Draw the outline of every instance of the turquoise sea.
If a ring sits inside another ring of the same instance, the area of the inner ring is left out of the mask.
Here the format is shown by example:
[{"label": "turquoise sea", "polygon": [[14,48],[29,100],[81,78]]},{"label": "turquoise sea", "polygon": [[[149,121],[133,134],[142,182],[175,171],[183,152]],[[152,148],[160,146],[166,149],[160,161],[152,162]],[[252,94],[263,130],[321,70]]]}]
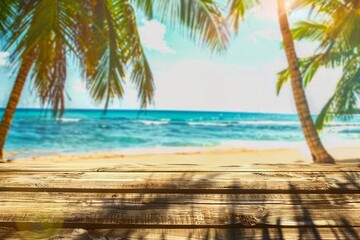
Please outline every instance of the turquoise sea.
[{"label": "turquoise sea", "polygon": [[[185,111],[148,111],[126,110],[110,110],[106,114],[101,110],[67,110],[63,118],[58,120],[51,118],[51,112],[35,109],[19,109],[16,113],[10,133],[5,147],[5,151],[35,154],[54,152],[71,152],[116,151],[176,147],[251,147],[282,146],[304,142],[297,116],[289,114],[249,113],[233,112],[207,112]],[[360,137],[360,116],[356,116],[350,121],[335,121],[320,135],[326,144],[337,145],[355,145],[359,143]]]}]

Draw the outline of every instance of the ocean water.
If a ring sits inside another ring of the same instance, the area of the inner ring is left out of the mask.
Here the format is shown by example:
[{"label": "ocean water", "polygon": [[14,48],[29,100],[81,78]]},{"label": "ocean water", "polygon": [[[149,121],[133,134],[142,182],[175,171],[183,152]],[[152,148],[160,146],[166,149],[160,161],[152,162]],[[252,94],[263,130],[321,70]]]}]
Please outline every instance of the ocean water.
[{"label": "ocean water", "polygon": [[[51,113],[43,110],[25,109],[19,109],[16,113],[5,147],[5,151],[39,154],[44,153],[79,152],[139,150],[143,149],[187,147],[191,148],[212,147],[259,147],[272,146],[279,147],[304,142],[304,138],[299,124],[297,115],[283,114],[251,113],[221,112],[164,111],[110,110],[106,114],[101,110],[67,110],[62,120],[51,119]],[[360,135],[360,116],[356,116],[350,121],[336,121],[327,127],[325,131],[320,134],[326,145],[338,145],[342,146],[359,144]]]}]

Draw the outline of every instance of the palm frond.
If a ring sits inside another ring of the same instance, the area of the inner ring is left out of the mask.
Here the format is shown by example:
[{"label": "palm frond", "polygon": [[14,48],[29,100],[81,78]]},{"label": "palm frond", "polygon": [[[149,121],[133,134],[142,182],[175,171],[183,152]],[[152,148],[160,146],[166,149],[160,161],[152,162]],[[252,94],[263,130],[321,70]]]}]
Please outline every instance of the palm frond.
[{"label": "palm frond", "polygon": [[279,95],[283,86],[290,80],[290,72],[288,68],[287,68],[283,70],[279,72],[278,71],[277,77],[276,90],[276,94]]},{"label": "palm frond", "polygon": [[154,10],[157,14],[162,22],[167,24],[176,30],[182,31],[185,35],[189,37],[201,46],[205,46],[209,48],[211,52],[220,52],[226,49],[229,42],[229,32],[226,20],[223,18],[221,9],[215,0],[157,0],[154,5]]},{"label": "palm frond", "polygon": [[302,65],[301,70],[303,78],[303,84],[305,88],[313,79],[315,75],[319,69],[323,64],[323,61],[322,54],[318,54],[311,57],[302,59],[301,64]]},{"label": "palm frond", "polygon": [[305,21],[300,21],[296,23],[294,28],[292,29],[292,33],[294,40],[301,40],[305,39],[311,41],[321,41],[324,39],[327,28],[327,25],[323,23],[319,23],[314,21],[310,21],[309,20]]},{"label": "palm frond", "polygon": [[140,99],[141,107],[142,108],[146,108],[149,104],[153,103],[154,93],[155,90],[153,76],[148,62],[144,54],[143,57],[139,59],[135,62],[131,76],[132,81],[136,84],[138,91],[138,98]]},{"label": "palm frond", "polygon": [[332,96],[325,105],[317,117],[315,122],[315,126],[318,131],[322,131],[324,129],[325,125],[325,123],[332,121],[334,117],[334,115],[335,114],[331,113],[331,109],[333,108],[334,96]]},{"label": "palm frond", "polygon": [[317,118],[316,125],[319,130],[323,129],[326,123],[333,120],[336,117],[347,119],[353,114],[358,112],[358,102],[360,94],[360,66],[359,62],[360,56],[360,2],[356,0],[343,1],[335,0],[297,0],[298,6],[310,6],[318,13],[322,14],[321,16],[317,15],[314,21],[299,22],[293,31],[294,38],[298,40],[304,39],[318,42],[319,46],[316,54],[307,59],[312,61],[300,60],[303,62],[302,69],[304,75],[305,85],[310,82],[317,70],[321,67],[327,67],[334,68],[339,67],[343,68],[343,75],[339,81],[333,95],[326,104]]},{"label": "palm frond", "polygon": [[249,10],[255,6],[260,4],[260,0],[228,0],[229,10],[228,20],[231,22],[234,27],[235,31],[238,31],[239,27],[239,22],[243,20],[248,10]]},{"label": "palm frond", "polygon": [[310,8],[311,12],[316,14],[320,13],[324,13],[328,15],[331,15],[338,7],[342,5],[342,2],[338,0],[294,0],[292,3],[292,9],[295,10],[301,8]]},{"label": "palm frond", "polygon": [[15,63],[20,60],[29,53],[33,54],[32,71],[30,76],[34,87],[40,98],[40,101],[43,106],[51,106],[53,109],[53,116],[62,115],[64,110],[65,105],[64,96],[66,76],[66,61],[68,49],[73,49],[71,28],[74,24],[73,14],[78,5],[75,6],[76,1],[69,0],[57,1],[48,0],[38,1],[30,0],[23,2],[27,4],[21,6],[18,15],[14,20],[14,29],[9,38],[9,49],[13,50],[11,54]]},{"label": "palm frond", "polygon": [[147,18],[152,19],[154,15],[154,11],[153,0],[131,0],[134,5],[135,5],[137,9],[143,12]]},{"label": "palm frond", "polygon": [[[137,25],[135,11],[131,3],[136,4],[146,4],[139,1],[127,1],[119,0],[98,2],[92,5],[92,1],[83,0],[83,5],[87,7],[88,11],[95,13],[83,20],[84,16],[79,19],[78,30],[80,34],[76,42],[77,48],[80,53],[81,64],[85,78],[87,79],[86,84],[89,91],[96,104],[105,103],[105,109],[107,109],[111,101],[117,98],[122,99],[124,92],[123,86],[127,72],[131,72],[130,79],[136,86],[138,90],[138,95],[142,108],[153,102],[154,88],[153,76],[142,46]],[[92,23],[89,27],[88,22],[89,18]]]},{"label": "palm frond", "polygon": [[11,30],[10,26],[13,19],[15,18],[16,14],[16,10],[18,6],[19,2],[19,0],[4,0],[0,1],[0,34],[4,36],[5,35]]},{"label": "palm frond", "polygon": [[104,103],[106,110],[113,99],[118,98],[122,98],[124,93],[123,87],[123,83],[125,75],[125,63],[123,52],[122,42],[119,31],[122,26],[118,11],[121,9],[123,4],[119,6],[115,6],[115,1],[97,1],[96,4],[92,4],[88,5],[92,14],[90,17],[93,23],[92,27],[80,29],[87,31],[88,42],[85,47],[80,49],[83,63],[82,65],[86,79],[86,85],[89,90],[91,96],[94,100],[96,104]]},{"label": "palm frond", "polygon": [[[322,54],[318,54],[307,58],[303,58],[298,60],[303,82],[304,87],[306,87],[313,79],[318,70],[322,65],[323,67],[323,56]],[[276,93],[279,95],[282,88],[290,79],[290,72],[288,68],[281,70],[277,75]]]},{"label": "palm frond", "polygon": [[318,117],[316,121],[316,125],[319,130],[323,129],[324,125],[332,120],[336,117],[341,118],[345,120],[350,118],[357,113],[359,108],[360,90],[360,70],[359,66],[356,67],[352,66],[348,66],[342,77],[338,83],[334,93],[328,102],[324,107]]},{"label": "palm frond", "polygon": [[153,75],[149,64],[146,57],[141,41],[136,21],[136,16],[134,8],[129,4],[124,5],[124,10],[122,14],[123,24],[125,26],[122,31],[123,31],[123,38],[128,40],[125,43],[125,49],[127,49],[127,56],[129,56],[130,66],[132,72],[130,78],[137,88],[138,92],[138,99],[140,100],[141,108],[145,108],[146,107],[153,102],[155,88]]}]

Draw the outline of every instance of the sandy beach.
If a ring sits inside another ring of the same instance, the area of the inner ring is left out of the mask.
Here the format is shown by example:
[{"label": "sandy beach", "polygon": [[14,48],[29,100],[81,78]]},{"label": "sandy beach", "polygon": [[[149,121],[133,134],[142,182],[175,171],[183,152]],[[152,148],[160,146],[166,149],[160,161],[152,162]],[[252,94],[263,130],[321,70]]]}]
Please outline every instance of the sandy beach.
[{"label": "sandy beach", "polygon": [[[141,168],[141,166],[162,166],[174,170],[185,170],[192,166],[196,166],[200,169],[202,165],[205,170],[209,168],[225,167],[248,166],[262,164],[266,165],[269,164],[303,164],[308,165],[313,163],[307,151],[301,148],[272,148],[262,149],[238,148],[240,149],[230,148],[225,149],[217,148],[201,148],[197,149],[177,148],[161,148],[157,149],[153,148],[142,152],[138,151],[85,153],[77,154],[53,154],[42,156],[36,156],[24,158],[18,158],[13,154],[8,154],[7,158],[12,159],[10,165],[24,167],[34,165],[56,165],[60,167],[70,164],[75,169],[80,169],[88,165],[97,166],[103,166],[121,165],[131,167]],[[334,156],[338,163],[351,162],[355,162],[360,161],[360,147],[335,147],[329,148],[329,152]]]}]

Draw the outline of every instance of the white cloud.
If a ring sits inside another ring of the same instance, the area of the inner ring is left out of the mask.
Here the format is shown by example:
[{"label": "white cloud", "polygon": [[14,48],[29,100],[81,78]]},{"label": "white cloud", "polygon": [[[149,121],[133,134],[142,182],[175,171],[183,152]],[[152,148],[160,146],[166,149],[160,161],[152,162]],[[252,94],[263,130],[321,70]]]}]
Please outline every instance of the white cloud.
[{"label": "white cloud", "polygon": [[174,50],[170,48],[165,40],[166,28],[166,26],[162,24],[155,20],[147,21],[149,20],[143,19],[142,22],[144,25],[140,27],[139,28],[140,35],[142,43],[149,49],[158,51],[162,53],[169,53],[176,54],[175,50]]},{"label": "white cloud", "polygon": [[7,52],[0,52],[0,67],[6,66],[8,65],[8,61],[9,53]]}]

